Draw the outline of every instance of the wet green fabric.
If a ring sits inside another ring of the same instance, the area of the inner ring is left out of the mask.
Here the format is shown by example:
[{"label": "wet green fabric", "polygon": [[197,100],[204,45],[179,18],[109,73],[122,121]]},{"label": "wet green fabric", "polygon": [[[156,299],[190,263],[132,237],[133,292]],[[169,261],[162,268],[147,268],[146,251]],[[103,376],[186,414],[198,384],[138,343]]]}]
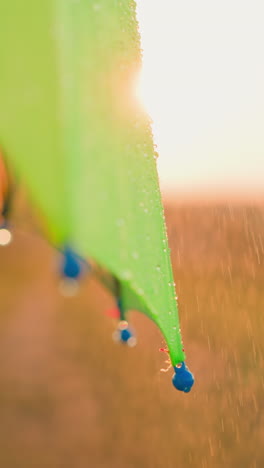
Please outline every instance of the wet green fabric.
[{"label": "wet green fabric", "polygon": [[45,220],[51,241],[57,245],[70,244],[81,256],[93,258],[121,281],[122,299],[126,309],[138,309],[155,321],[165,337],[173,364],[184,360],[169,250],[157,174],[155,153],[149,119],[135,98],[135,83],[140,67],[140,41],[137,24],[135,2],[128,0],[44,0],[10,0],[0,4],[0,145],[19,177],[27,186],[33,200]]}]

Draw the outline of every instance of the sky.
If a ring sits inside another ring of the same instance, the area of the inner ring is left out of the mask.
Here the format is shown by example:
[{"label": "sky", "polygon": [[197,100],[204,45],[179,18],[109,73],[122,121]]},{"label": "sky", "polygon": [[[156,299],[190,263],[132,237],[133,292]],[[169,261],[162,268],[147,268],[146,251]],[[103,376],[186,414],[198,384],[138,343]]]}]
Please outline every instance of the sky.
[{"label": "sky", "polygon": [[264,14],[264,0],[183,0],[138,0],[138,17],[142,39],[143,59],[143,67],[139,84],[138,93],[153,121],[153,129],[160,156],[158,166],[162,188],[172,191],[206,191],[210,189],[222,192],[245,192],[264,193],[264,30],[263,26]]}]

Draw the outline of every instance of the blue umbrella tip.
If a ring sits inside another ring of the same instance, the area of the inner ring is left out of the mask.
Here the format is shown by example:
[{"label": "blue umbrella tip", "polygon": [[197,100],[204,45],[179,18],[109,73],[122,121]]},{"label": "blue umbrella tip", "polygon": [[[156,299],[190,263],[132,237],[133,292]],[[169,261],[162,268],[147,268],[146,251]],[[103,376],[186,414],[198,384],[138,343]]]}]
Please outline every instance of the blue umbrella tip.
[{"label": "blue umbrella tip", "polygon": [[189,370],[184,362],[183,362],[177,366],[174,367],[175,373],[172,378],[172,382],[174,386],[177,390],[182,391],[186,393],[190,392],[191,389],[194,383],[194,377],[192,373]]},{"label": "blue umbrella tip", "polygon": [[128,323],[124,320],[120,321],[117,329],[114,333],[113,336],[114,341],[119,342],[126,344],[130,347],[134,347],[136,345],[137,341],[132,331],[129,327]]},{"label": "blue umbrella tip", "polygon": [[75,280],[79,278],[82,272],[82,263],[80,259],[75,253],[74,251],[67,247],[66,247],[63,252],[63,261],[61,269],[62,271],[62,275],[67,278]]}]

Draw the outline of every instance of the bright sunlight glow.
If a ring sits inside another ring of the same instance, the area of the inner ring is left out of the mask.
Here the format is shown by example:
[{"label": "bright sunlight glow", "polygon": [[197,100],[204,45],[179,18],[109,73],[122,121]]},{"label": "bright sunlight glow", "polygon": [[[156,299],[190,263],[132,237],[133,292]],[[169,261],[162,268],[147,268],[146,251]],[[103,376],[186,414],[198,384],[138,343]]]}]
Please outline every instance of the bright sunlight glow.
[{"label": "bright sunlight glow", "polygon": [[211,188],[217,190],[261,191],[263,186],[264,156],[264,63],[263,56],[264,30],[263,26],[264,4],[262,0],[223,0],[219,2],[208,0],[191,0],[187,1],[169,0],[138,0],[138,17],[142,38],[142,45],[144,57],[139,93],[143,102],[154,122],[154,134],[160,155],[159,162],[159,170],[162,187],[178,191],[188,191]]}]

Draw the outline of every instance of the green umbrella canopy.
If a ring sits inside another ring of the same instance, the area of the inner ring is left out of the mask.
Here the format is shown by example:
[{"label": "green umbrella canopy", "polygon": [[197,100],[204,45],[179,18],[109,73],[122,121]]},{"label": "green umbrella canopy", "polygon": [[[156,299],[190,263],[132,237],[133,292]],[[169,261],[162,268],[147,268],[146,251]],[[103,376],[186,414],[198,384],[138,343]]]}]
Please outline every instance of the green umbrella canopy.
[{"label": "green umbrella canopy", "polygon": [[158,325],[165,338],[173,366],[184,361],[171,264],[156,166],[156,156],[149,119],[135,98],[135,82],[140,68],[141,56],[135,2],[131,0],[11,0],[0,4],[0,104],[0,145],[15,171],[24,182],[47,224],[50,240],[58,246],[70,245],[81,257],[94,259],[120,281],[120,294],[124,311],[137,309],[146,314]]}]

